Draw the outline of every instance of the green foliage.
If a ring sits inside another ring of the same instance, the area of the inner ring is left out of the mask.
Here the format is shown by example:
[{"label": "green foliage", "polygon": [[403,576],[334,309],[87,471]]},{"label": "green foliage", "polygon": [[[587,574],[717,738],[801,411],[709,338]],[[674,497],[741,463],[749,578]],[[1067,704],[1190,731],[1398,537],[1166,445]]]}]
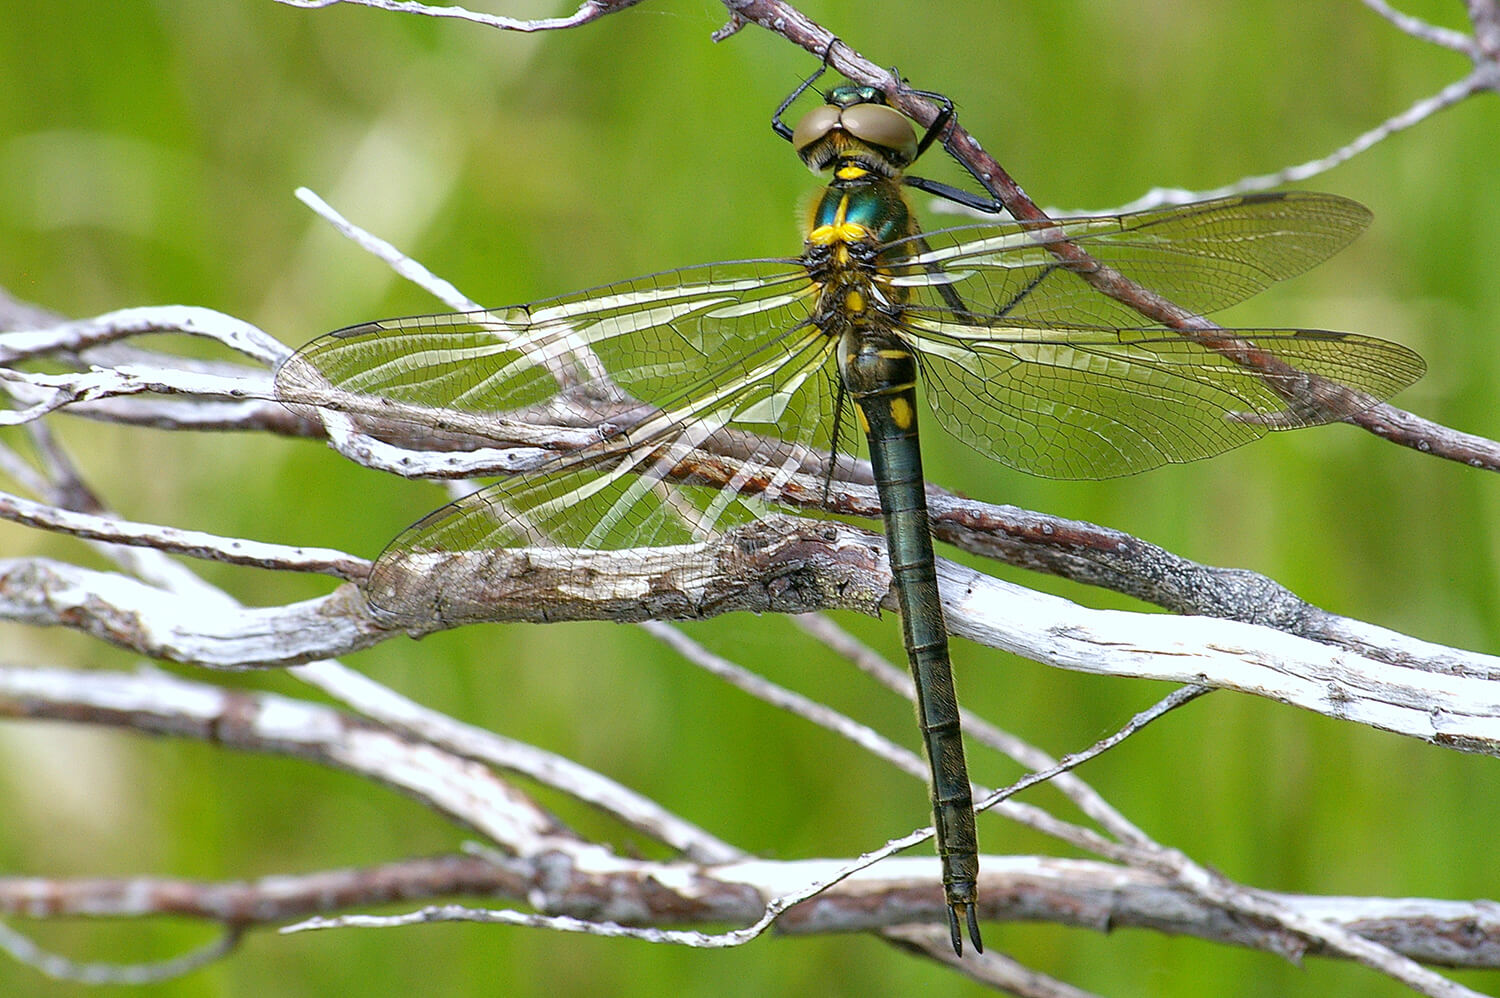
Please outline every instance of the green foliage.
[{"label": "green foliage", "polygon": [[[303,184],[485,303],[511,303],[698,261],[795,253],[800,245],[795,205],[818,185],[767,127],[771,109],[815,60],[753,27],[717,46],[707,40],[725,14],[715,3],[648,3],[578,31],[525,36],[356,8],[297,10],[262,0],[156,4],[13,3],[0,38],[0,287],[71,316],[162,302],[210,306],[254,322],[293,345],[355,320],[435,310],[435,303],[325,228],[290,193]],[[1295,4],[885,3],[828,2],[805,10],[866,55],[956,99],[963,122],[1043,205],[1104,209],[1159,186],[1211,187],[1317,156],[1467,71],[1463,58],[1410,40],[1357,4]],[[592,764],[750,850],[786,857],[850,854],[927,821],[925,794],[849,747],[707,679],[624,627],[486,627],[373,649],[348,663],[439,709]],[[1333,427],[1274,437],[1211,462],[1103,484],[1027,479],[939,442],[927,460],[934,479],[970,495],[1110,524],[1203,562],[1260,570],[1334,611],[1461,647],[1500,651],[1500,503],[1491,478]],[[1496,891],[1491,840],[1500,818],[1494,763],[1221,693],[1194,704],[1084,773],[1155,837],[1252,884],[1285,891],[1475,897]],[[190,745],[11,725],[0,729],[0,870],[42,875],[155,873],[230,878],[320,869],[453,848],[461,836],[408,802],[349,777]],[[1351,329],[1403,342],[1426,355],[1431,373],[1397,403],[1455,427],[1494,436],[1500,294],[1500,134],[1492,101],[1471,100],[1315,182],[1375,209],[1371,234],[1319,271],[1234,310],[1235,323]],[[964,985],[869,938],[764,941],[726,954],[497,928],[440,926],[378,933],[257,934],[230,960],[182,981],[128,992],[153,996],[383,994],[524,996],[819,993],[902,994]],[[368,555],[439,500],[438,489],[356,469],[310,443],[157,434],[58,422],[92,483],[128,517]],[[990,945],[1082,987],[1113,995],[1373,995],[1402,993],[1362,970],[1323,960],[1299,970],[1268,956],[1128,931],[1107,937],[1044,926],[985,926]],[[965,702],[1057,754],[1088,744],[1160,694],[1159,687],[1066,674],[958,642],[954,650]],[[917,745],[908,710],[772,619],[731,618],[700,626],[694,634]],[[203,941],[201,926],[24,926],[80,959],[158,959]],[[93,642],[3,628],[7,660],[121,665]],[[249,603],[306,597],[317,586],[239,569],[210,575]],[[0,959],[0,993],[78,994]],[[990,852],[1053,848],[987,818],[980,837]],[[846,623],[899,662],[899,627],[891,618]],[[1125,600],[1004,569],[1001,574],[1099,606]],[[56,543],[13,528],[0,535],[8,555]],[[978,753],[974,778],[999,783],[1014,770]],[[1459,28],[1457,4],[1406,5]],[[961,180],[933,154],[922,172]],[[550,800],[587,828],[594,818]]]}]

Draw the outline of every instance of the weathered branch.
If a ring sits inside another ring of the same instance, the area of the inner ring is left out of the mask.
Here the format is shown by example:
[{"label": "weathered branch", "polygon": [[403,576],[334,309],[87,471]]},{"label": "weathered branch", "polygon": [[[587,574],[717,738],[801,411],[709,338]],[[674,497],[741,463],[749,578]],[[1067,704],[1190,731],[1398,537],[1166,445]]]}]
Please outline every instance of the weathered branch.
[{"label": "weathered branch", "polygon": [[[954,634],[1057,666],[1095,673],[1159,679],[1237,690],[1467,751],[1500,754],[1500,699],[1495,693],[1500,660],[1389,634],[1380,659],[1237,621],[1093,610],[993,579],[943,560],[939,572],[946,617]],[[485,621],[698,619],[734,611],[803,613],[832,607],[870,612],[894,608],[882,538],[844,525],[775,517],[730,531],[714,542],[666,549],[584,552],[562,549],[523,549],[405,556],[399,568],[429,577],[435,605],[424,632]],[[350,585],[324,598],[267,610],[201,606],[133,580],[40,559],[0,560],[0,615],[13,620],[69,626],[154,657],[218,668],[270,667],[338,657],[394,636]],[[450,572],[459,560],[478,565],[470,571]],[[467,590],[439,579],[473,579]]]},{"label": "weathered branch", "polygon": [[433,5],[407,0],[275,0],[288,6],[315,9],[345,4],[371,7],[392,12],[409,13],[432,17],[462,20],[490,27],[521,32],[557,30],[579,27],[608,14],[634,6],[642,0],[584,0],[573,15],[561,18],[529,19],[512,18],[475,12],[455,5]]},{"label": "weathered branch", "polygon": [[[495,859],[449,854],[366,867],[282,875],[260,881],[211,882],[166,878],[0,878],[0,914],[37,918],[88,917],[139,918],[172,915],[240,926],[265,926],[397,901],[411,903],[457,895],[530,904],[541,891],[544,910],[584,920],[642,927],[670,923],[738,923],[753,920],[782,885],[817,880],[828,861],[744,861],[703,868],[617,857],[612,868],[589,869],[543,857]],[[1286,943],[1279,930],[1226,915],[1155,875],[1098,861],[1041,857],[987,855],[982,863],[982,894],[986,920],[1043,922],[1106,932],[1135,927],[1260,950],[1276,950]],[[1343,927],[1423,963],[1453,967],[1500,967],[1500,904],[1413,899],[1307,897],[1266,892],[1267,897],[1308,917]],[[879,930],[922,917],[942,917],[931,881],[932,860],[889,859],[785,915],[777,925],[781,933],[795,935]],[[1320,955],[1313,947],[1295,956]]]}]

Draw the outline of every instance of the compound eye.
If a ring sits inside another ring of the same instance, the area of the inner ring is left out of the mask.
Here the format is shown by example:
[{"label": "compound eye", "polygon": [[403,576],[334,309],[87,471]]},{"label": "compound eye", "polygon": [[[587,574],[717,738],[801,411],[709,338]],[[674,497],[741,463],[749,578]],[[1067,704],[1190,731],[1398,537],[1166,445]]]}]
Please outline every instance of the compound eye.
[{"label": "compound eye", "polygon": [[898,167],[904,167],[913,161],[917,154],[917,136],[911,121],[893,108],[880,104],[859,104],[844,109],[841,118],[843,127],[855,138],[866,144],[890,151],[894,158],[899,158]]},{"label": "compound eye", "polygon": [[827,137],[829,133],[839,127],[842,111],[839,107],[824,105],[809,111],[798,123],[793,131],[792,142],[795,151],[806,161],[809,148]]}]

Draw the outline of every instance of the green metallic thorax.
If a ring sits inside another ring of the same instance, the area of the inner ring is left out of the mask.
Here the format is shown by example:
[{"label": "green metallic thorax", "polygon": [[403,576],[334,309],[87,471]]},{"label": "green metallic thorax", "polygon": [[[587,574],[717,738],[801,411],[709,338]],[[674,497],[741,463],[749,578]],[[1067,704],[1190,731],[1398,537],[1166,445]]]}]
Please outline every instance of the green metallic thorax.
[{"label": "green metallic thorax", "polygon": [[872,173],[864,173],[857,178],[846,180],[836,177],[824,190],[814,208],[810,221],[810,230],[835,223],[840,207],[844,203],[844,221],[864,227],[876,244],[884,244],[917,233],[917,227],[899,183]]}]

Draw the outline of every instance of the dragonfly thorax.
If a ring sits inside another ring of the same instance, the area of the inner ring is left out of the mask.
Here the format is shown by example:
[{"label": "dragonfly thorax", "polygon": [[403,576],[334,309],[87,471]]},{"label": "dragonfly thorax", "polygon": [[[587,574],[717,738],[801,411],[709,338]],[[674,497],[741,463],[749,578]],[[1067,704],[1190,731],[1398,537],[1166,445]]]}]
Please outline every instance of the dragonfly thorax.
[{"label": "dragonfly thorax", "polygon": [[877,272],[867,251],[861,251],[855,256],[848,255],[849,246],[813,248],[804,258],[815,281],[820,287],[819,299],[812,316],[813,324],[830,337],[839,338],[849,331],[888,324],[893,314],[892,304],[876,279]]},{"label": "dragonfly thorax", "polygon": [[898,181],[867,173],[855,179],[847,180],[834,179],[815,203],[809,219],[807,246],[809,250],[817,246],[841,244],[852,246],[862,243],[878,246],[916,234],[918,227]]}]

